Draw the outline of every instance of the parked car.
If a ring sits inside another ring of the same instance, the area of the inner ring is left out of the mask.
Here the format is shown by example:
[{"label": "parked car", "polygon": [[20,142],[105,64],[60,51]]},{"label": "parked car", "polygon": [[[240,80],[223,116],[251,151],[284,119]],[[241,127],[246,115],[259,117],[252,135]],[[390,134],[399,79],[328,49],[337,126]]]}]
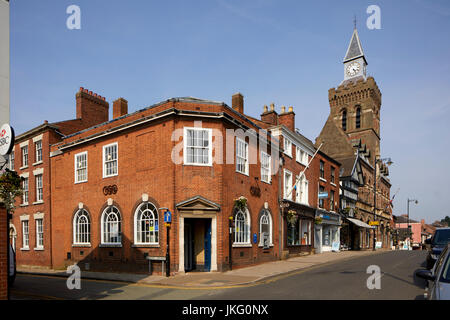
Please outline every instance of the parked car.
[{"label": "parked car", "polygon": [[416,272],[416,276],[428,280],[429,282],[428,288],[429,288],[426,298],[430,300],[450,300],[450,244],[448,244],[443,250],[436,263],[432,270],[423,269]]},{"label": "parked car", "polygon": [[15,280],[16,274],[16,258],[14,250],[10,244],[9,251],[9,269],[8,280],[9,286],[12,286]]},{"label": "parked car", "polygon": [[426,261],[427,269],[432,269],[437,259],[440,255],[442,251],[450,241],[450,228],[438,228],[435,232],[432,238],[425,241],[426,246],[427,244],[428,253]]}]

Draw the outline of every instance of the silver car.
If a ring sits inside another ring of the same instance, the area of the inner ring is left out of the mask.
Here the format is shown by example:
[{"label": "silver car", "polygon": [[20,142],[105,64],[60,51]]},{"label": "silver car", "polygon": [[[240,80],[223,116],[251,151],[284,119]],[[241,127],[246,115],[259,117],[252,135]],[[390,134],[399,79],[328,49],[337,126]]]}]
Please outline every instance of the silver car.
[{"label": "silver car", "polygon": [[416,276],[428,280],[428,286],[429,290],[425,297],[431,300],[450,300],[450,243],[444,249],[441,254],[438,258],[432,270],[420,270],[416,272]]}]

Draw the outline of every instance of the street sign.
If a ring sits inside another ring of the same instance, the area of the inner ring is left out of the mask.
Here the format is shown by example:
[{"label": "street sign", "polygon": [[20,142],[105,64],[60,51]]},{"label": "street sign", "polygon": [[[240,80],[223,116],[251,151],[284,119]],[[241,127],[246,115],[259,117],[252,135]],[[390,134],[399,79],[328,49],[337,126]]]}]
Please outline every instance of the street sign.
[{"label": "street sign", "polygon": [[11,128],[9,124],[3,124],[1,128],[0,129],[0,155],[3,156],[7,155],[7,154],[11,153],[12,149],[14,146],[14,139],[15,141],[14,131],[12,127]]},{"label": "street sign", "polygon": [[379,221],[369,221],[369,225],[372,226],[378,226],[379,225]]},{"label": "street sign", "polygon": [[328,193],[326,192],[319,192],[319,197],[318,195],[319,199],[329,198],[328,197]]},{"label": "street sign", "polygon": [[170,211],[168,209],[164,214],[164,222],[167,223],[171,223],[172,221],[172,216]]}]

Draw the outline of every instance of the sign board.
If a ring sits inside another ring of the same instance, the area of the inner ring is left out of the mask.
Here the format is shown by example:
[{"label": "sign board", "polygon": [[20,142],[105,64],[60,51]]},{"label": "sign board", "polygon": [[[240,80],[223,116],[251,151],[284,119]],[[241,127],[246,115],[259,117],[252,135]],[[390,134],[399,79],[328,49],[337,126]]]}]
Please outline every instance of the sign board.
[{"label": "sign board", "polygon": [[382,242],[376,242],[375,245],[376,250],[377,249],[381,249],[382,247]]},{"label": "sign board", "polygon": [[172,216],[170,211],[168,209],[164,214],[164,222],[167,223],[171,223],[172,221]]},{"label": "sign board", "polygon": [[321,199],[328,198],[328,193],[326,192],[320,192],[318,196],[320,200]]},{"label": "sign board", "polygon": [[257,242],[257,235],[255,232],[253,235],[253,243],[256,244]]},{"label": "sign board", "polygon": [[378,226],[379,225],[379,221],[369,221],[369,225],[372,226]]},{"label": "sign board", "polygon": [[269,234],[268,232],[264,232],[262,233],[263,241],[263,249],[269,249]]},{"label": "sign board", "polygon": [[7,155],[7,154],[11,153],[12,149],[14,146],[15,137],[13,128],[8,125],[10,124],[3,124],[1,128],[0,129],[0,155],[3,156]]},{"label": "sign board", "polygon": [[340,248],[340,242],[338,241],[336,241],[332,243],[332,251],[335,252],[339,252]]}]

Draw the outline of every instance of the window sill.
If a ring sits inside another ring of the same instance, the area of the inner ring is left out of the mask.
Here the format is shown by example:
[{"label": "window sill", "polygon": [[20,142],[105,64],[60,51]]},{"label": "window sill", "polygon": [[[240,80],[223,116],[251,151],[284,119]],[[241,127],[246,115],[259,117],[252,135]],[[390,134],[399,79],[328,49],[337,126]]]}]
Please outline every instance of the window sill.
[{"label": "window sill", "polygon": [[27,248],[20,248],[21,251],[30,251],[29,247]]},{"label": "window sill", "polygon": [[43,204],[45,202],[43,201],[35,201],[37,202],[33,202],[33,205]]},{"label": "window sill", "polygon": [[22,207],[25,207],[29,205],[28,202],[26,203],[21,204],[18,206]]},{"label": "window sill", "polygon": [[244,175],[248,177],[250,175],[247,173],[241,172],[236,170],[236,174],[237,173]]},{"label": "window sill", "polygon": [[335,183],[331,182],[330,183],[331,185],[335,187],[337,186]]},{"label": "window sill", "polygon": [[19,170],[23,170],[28,168],[28,164],[27,166],[20,167]]},{"label": "window sill", "polygon": [[233,244],[232,247],[235,248],[241,248],[252,247],[252,246],[251,242],[250,244]]},{"label": "window sill", "polygon": [[267,182],[262,180],[260,181],[266,184],[271,185],[271,181]]},{"label": "window sill", "polygon": [[327,182],[327,180],[321,177],[318,179],[323,182]]},{"label": "window sill", "polygon": [[292,154],[288,154],[284,152],[282,153],[287,156],[292,159],[293,159],[293,158]]},{"label": "window sill", "polygon": [[89,180],[86,180],[82,181],[77,181],[73,183],[76,184],[87,183],[88,181]]},{"label": "window sill", "polygon": [[183,163],[184,166],[191,166],[206,167],[212,167],[212,163],[204,164],[188,163]]},{"label": "window sill", "polygon": [[122,244],[100,244],[99,247],[102,248],[122,248]]},{"label": "window sill", "polygon": [[118,176],[118,174],[113,174],[115,175],[104,176],[102,177],[103,179],[110,178]]},{"label": "window sill", "polygon": [[132,244],[131,247],[136,248],[160,248],[160,245],[158,244]]},{"label": "window sill", "polygon": [[90,248],[91,246],[90,242],[89,244],[72,244],[72,247],[86,248]]},{"label": "window sill", "polygon": [[[263,248],[265,246],[263,244],[259,244],[258,246],[259,248]],[[274,246],[271,242],[271,244],[269,244],[269,248],[273,247]]]},{"label": "window sill", "polygon": [[42,247],[38,247],[33,249],[35,250],[33,251],[44,251],[44,248]]},{"label": "window sill", "polygon": [[43,163],[42,159],[41,161],[36,162],[31,165],[35,166],[38,165],[43,164]]}]

